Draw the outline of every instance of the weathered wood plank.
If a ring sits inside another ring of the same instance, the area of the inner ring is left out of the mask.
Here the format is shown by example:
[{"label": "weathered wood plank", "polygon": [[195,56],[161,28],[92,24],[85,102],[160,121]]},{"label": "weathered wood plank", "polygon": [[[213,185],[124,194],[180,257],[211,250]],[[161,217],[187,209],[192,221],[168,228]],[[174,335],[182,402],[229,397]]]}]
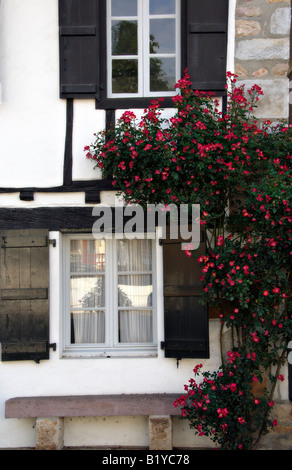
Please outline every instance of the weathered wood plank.
[{"label": "weathered wood plank", "polygon": [[48,289],[46,288],[21,288],[17,289],[4,289],[0,290],[1,300],[27,300],[44,299],[48,299]]}]

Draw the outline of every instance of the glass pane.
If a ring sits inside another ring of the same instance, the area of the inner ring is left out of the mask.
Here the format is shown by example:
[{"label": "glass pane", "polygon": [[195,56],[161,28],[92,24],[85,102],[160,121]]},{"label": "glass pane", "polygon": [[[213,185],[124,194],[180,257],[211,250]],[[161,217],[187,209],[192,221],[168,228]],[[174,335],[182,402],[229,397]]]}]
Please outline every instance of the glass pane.
[{"label": "glass pane", "polygon": [[112,3],[112,16],[137,16],[137,0],[112,0],[111,5]]},{"label": "glass pane", "polygon": [[149,0],[149,11],[151,15],[164,14],[174,14],[175,12],[175,0]]},{"label": "glass pane", "polygon": [[99,272],[105,270],[105,240],[71,240],[70,253],[70,268],[71,272]]},{"label": "glass pane", "polygon": [[149,275],[122,275],[118,276],[118,303],[120,307],[127,307],[131,306],[140,307],[146,307],[152,306],[152,277],[149,273]]},{"label": "glass pane", "polygon": [[105,306],[105,289],[104,276],[72,276],[70,282],[70,302],[71,308],[99,308]]},{"label": "glass pane", "polygon": [[119,312],[119,341],[122,343],[131,343],[136,342],[140,343],[145,342],[153,342],[152,327],[152,310],[124,310]]},{"label": "glass pane", "polygon": [[137,55],[138,48],[137,45],[137,21],[112,21],[112,55]]},{"label": "glass pane", "polygon": [[151,19],[150,22],[150,53],[175,53],[175,19]]},{"label": "glass pane", "polygon": [[80,343],[105,343],[105,311],[91,311],[87,312],[79,311],[77,312],[71,312],[71,344]]},{"label": "glass pane", "polygon": [[118,271],[152,271],[152,245],[151,240],[136,239],[132,240],[122,239],[124,240],[118,240]]},{"label": "glass pane", "polygon": [[138,93],[138,61],[135,59],[120,59],[118,60],[112,60],[112,93]]},{"label": "glass pane", "polygon": [[176,82],[175,63],[175,58],[150,58],[150,91],[154,92],[167,91],[174,91],[174,87]]}]

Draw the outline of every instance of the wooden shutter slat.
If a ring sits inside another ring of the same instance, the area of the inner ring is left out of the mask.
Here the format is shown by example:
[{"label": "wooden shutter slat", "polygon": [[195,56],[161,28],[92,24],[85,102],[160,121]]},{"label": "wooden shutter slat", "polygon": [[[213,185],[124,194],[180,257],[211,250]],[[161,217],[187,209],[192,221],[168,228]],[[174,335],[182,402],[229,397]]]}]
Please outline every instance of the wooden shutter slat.
[{"label": "wooden shutter slat", "polygon": [[205,34],[210,33],[226,33],[227,29],[227,24],[225,23],[190,23],[189,26],[189,33],[201,33]]},{"label": "wooden shutter slat", "polygon": [[44,288],[27,288],[23,289],[2,289],[1,292],[1,299],[4,300],[25,300],[44,299],[48,299],[48,289]]},{"label": "wooden shutter slat", "polygon": [[207,341],[205,340],[167,340],[164,344],[164,348],[174,351],[180,351],[183,349],[187,350],[190,354],[195,353],[205,352],[207,348]]},{"label": "wooden shutter slat", "polygon": [[2,241],[1,245],[5,246],[7,248],[22,248],[29,247],[27,248],[34,247],[46,247],[48,244],[48,240],[47,236],[40,237],[36,236],[37,237],[26,236],[16,237],[18,236],[13,237],[13,236],[7,238],[4,234],[1,238],[3,240]]},{"label": "wooden shutter slat", "polygon": [[14,342],[16,343],[10,342],[12,343],[1,343],[1,352],[2,360],[15,360],[13,361],[23,360],[24,355],[34,360],[44,359],[43,356],[48,355],[49,351],[49,346],[47,342],[26,342],[20,343]]},{"label": "wooden shutter slat", "polygon": [[61,85],[61,90],[62,94],[72,94],[76,93],[85,95],[91,94],[95,94],[97,90],[97,88],[96,84],[84,84],[80,85],[65,84]]},{"label": "wooden shutter slat", "polygon": [[179,286],[173,285],[171,286],[164,286],[164,295],[165,297],[170,296],[168,297],[182,296],[186,296],[195,297],[201,294],[201,288],[197,286]]},{"label": "wooden shutter slat", "polygon": [[60,36],[96,36],[97,32],[97,30],[95,26],[63,26],[61,27],[60,28]]},{"label": "wooden shutter slat", "polygon": [[0,331],[1,361],[24,360],[34,360],[38,362],[42,359],[49,359],[49,247],[47,230],[9,230],[0,232]]}]

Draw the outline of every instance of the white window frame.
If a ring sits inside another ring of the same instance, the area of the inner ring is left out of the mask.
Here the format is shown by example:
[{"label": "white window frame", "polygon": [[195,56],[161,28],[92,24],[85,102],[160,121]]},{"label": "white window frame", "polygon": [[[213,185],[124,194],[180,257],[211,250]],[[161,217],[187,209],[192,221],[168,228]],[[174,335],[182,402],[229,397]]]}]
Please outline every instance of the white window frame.
[{"label": "white window frame", "polygon": [[[128,16],[114,17],[111,16],[111,0],[107,0],[107,63],[107,82],[108,98],[131,98],[171,96],[177,94],[177,90],[171,91],[164,91],[150,92],[150,57],[176,57],[176,83],[180,77],[181,46],[180,35],[180,21],[181,15],[180,0],[175,0],[176,15],[149,15],[149,0],[137,0],[138,4],[138,12],[137,17],[126,17]],[[120,55],[118,59],[130,59],[137,58],[138,62],[138,93],[112,93],[112,59],[113,57],[111,53],[112,47],[111,24],[111,19],[128,20],[137,20],[138,26],[138,52],[137,56],[128,56]],[[173,55],[169,54],[152,54],[148,53],[149,37],[149,24],[151,18],[161,19],[168,18],[175,18],[175,23],[176,35],[175,52]]]},{"label": "white window frame", "polygon": [[[67,234],[63,236],[62,245],[63,258],[62,261],[62,285],[63,289],[62,302],[62,357],[108,357],[156,357],[158,352],[157,343],[157,299],[156,246],[155,240],[151,240],[152,246],[152,324],[153,342],[149,343],[118,343],[118,292],[117,247],[117,241],[113,234],[112,238],[105,237],[106,248],[105,251],[105,315],[106,321],[105,344],[72,344],[70,340],[71,326],[70,303],[70,244],[71,240],[95,240],[91,234],[79,234]],[[146,236],[140,234],[140,238],[146,238]],[[115,285],[113,289],[106,287]],[[96,276],[100,275],[97,271]]]}]

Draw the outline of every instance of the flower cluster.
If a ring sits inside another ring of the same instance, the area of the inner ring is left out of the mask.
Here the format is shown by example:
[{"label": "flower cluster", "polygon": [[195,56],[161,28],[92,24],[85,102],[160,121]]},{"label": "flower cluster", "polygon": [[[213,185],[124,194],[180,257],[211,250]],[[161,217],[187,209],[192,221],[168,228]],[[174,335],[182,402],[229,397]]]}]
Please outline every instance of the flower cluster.
[{"label": "flower cluster", "polygon": [[265,433],[278,424],[270,416],[273,403],[267,396],[254,397],[251,390],[251,383],[253,378],[254,362],[257,362],[254,356],[242,354],[228,351],[228,365],[222,365],[218,371],[210,372],[201,372],[202,364],[197,365],[194,369],[194,375],[197,380],[191,378],[185,386],[185,393],[176,399],[174,406],[181,408],[182,419],[188,419],[191,428],[200,436],[207,436],[223,450],[245,450],[251,448],[254,432],[262,425]]},{"label": "flower cluster", "polygon": [[219,110],[219,101],[210,93],[193,91],[187,74],[177,84],[178,95],[173,97],[174,113],[173,118],[167,119],[162,118],[163,100],[154,101],[145,111],[139,122],[133,112],[127,111],[120,118],[114,130],[107,133],[101,132],[97,134],[95,142],[86,148],[86,156],[96,162],[96,166],[101,169],[104,177],[113,179],[114,187],[124,195],[126,202],[136,202],[140,204],[201,203],[204,222],[208,222],[208,214],[216,212],[218,218],[225,213],[226,204],[229,198],[237,192],[237,187],[257,171],[259,166],[259,159],[265,158],[255,151],[258,142],[257,129],[253,122],[249,123],[242,113],[243,103],[250,108],[254,106],[261,89],[251,90],[252,100],[247,102],[243,88],[236,87],[233,76],[229,76],[231,87],[228,112],[224,114]]}]

